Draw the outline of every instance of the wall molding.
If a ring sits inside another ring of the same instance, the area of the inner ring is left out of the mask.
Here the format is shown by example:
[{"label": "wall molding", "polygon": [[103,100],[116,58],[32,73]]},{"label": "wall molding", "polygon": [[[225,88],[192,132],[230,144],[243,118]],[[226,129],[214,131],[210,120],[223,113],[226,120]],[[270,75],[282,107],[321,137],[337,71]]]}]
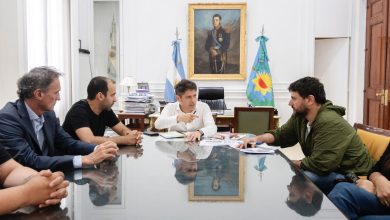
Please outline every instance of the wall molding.
[{"label": "wall molding", "polygon": [[[232,102],[245,101],[246,103],[246,87],[240,88],[235,87],[231,86],[225,86],[225,101],[227,102],[234,101]],[[275,82],[274,85],[274,92],[275,100],[288,100],[290,97],[289,93],[287,89],[290,83],[284,82]],[[158,82],[149,82],[149,86],[152,94],[154,95],[156,100],[161,100],[164,98],[164,94],[165,82],[164,83]]]}]

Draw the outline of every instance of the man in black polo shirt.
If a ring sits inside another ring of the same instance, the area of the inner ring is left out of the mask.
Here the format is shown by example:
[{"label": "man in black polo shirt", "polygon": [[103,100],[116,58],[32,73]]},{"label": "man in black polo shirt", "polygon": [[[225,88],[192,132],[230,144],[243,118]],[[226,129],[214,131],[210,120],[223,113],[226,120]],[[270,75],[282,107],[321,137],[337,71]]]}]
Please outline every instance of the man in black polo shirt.
[{"label": "man in black polo shirt", "polygon": [[33,205],[39,205],[39,207],[45,207],[51,205],[58,204],[62,198],[66,197],[67,193],[66,189],[70,182],[64,180],[64,174],[61,172],[55,172],[53,173],[49,170],[45,170],[38,173],[34,170],[23,166],[15,161],[11,157],[0,143],[0,180],[1,188],[6,188],[0,190],[0,215],[12,212],[13,211],[24,206]]},{"label": "man in black polo shirt", "polygon": [[[142,133],[135,130],[131,130],[118,120],[111,108],[116,100],[116,87],[114,81],[105,77],[99,76],[93,78],[90,82],[87,88],[88,98],[79,101],[74,104],[66,115],[65,120],[62,126],[64,130],[70,134],[75,139],[94,144],[100,144],[106,141],[112,141],[119,145],[133,145],[140,144],[142,139]],[[106,126],[111,128],[120,136],[110,137],[103,137]]]}]

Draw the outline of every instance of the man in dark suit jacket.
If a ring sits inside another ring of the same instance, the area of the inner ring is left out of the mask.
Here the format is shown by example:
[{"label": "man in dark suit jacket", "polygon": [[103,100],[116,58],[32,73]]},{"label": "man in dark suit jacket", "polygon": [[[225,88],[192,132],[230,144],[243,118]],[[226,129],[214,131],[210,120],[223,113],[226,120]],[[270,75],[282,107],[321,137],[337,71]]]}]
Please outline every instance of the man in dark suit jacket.
[{"label": "man in dark suit jacket", "polygon": [[96,164],[106,159],[111,159],[115,157],[118,149],[115,143],[111,142],[106,142],[97,146],[79,141],[75,140],[61,128],[53,110],[56,101],[60,99],[59,95],[60,87],[59,77],[61,74],[56,69],[48,67],[36,67],[19,79],[18,84],[18,89],[19,101],[7,103],[4,108],[0,110],[0,143],[4,145],[8,152],[20,163],[26,166],[39,170],[47,169],[58,170],[65,170],[79,168]]}]

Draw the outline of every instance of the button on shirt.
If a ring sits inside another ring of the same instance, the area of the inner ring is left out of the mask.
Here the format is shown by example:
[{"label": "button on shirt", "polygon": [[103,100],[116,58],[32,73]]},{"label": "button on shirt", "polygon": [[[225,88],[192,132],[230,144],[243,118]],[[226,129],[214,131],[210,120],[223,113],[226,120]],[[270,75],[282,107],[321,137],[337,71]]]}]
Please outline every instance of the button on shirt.
[{"label": "button on shirt", "polygon": [[[25,103],[26,108],[30,119],[32,123],[39,145],[40,148],[43,153],[44,151],[43,147],[44,140],[43,125],[45,120],[43,115],[39,116],[29,107],[27,103]],[[74,156],[73,161],[74,168],[81,168],[82,166],[82,158],[79,154],[78,156]]]},{"label": "button on shirt", "polygon": [[172,103],[167,104],[164,108],[161,114],[158,118],[155,123],[155,127],[158,129],[163,129],[168,128],[169,131],[179,131],[183,132],[192,131],[202,130],[202,131],[206,137],[210,137],[216,134],[217,130],[217,126],[216,126],[209,106],[205,103],[198,101],[194,111],[198,118],[194,119],[191,123],[177,122],[177,116],[181,114],[187,114],[181,111],[180,106],[178,102]]}]

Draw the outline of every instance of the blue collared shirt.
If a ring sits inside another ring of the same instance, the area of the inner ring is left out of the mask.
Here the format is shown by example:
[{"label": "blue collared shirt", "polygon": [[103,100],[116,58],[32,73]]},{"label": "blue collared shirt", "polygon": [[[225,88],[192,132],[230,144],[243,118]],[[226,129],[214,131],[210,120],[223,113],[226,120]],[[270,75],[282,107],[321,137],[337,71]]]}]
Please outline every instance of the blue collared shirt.
[{"label": "blue collared shirt", "polygon": [[[28,114],[33,126],[35,134],[36,134],[39,145],[43,153],[44,134],[43,131],[43,124],[45,120],[43,115],[39,116],[29,107],[27,103],[25,103],[25,104]],[[79,156],[74,156],[73,161],[74,168],[81,168],[82,166],[82,159],[81,155],[77,155]]]},{"label": "blue collared shirt", "polygon": [[44,139],[43,126],[44,120],[45,122],[43,115],[39,116],[25,103],[29,117],[32,123],[39,145],[39,146],[43,152],[43,145]]}]

